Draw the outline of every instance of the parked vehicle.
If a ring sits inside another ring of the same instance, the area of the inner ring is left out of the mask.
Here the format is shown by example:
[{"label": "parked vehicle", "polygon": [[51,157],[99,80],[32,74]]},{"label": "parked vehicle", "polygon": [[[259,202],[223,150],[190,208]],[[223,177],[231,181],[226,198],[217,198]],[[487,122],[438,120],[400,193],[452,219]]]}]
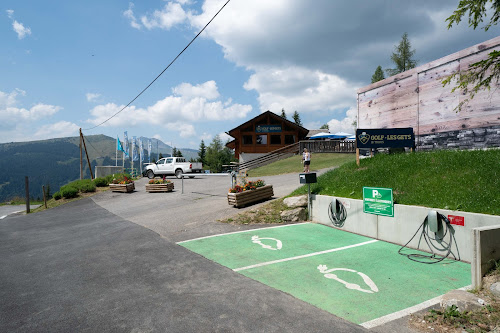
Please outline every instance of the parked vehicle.
[{"label": "parked vehicle", "polygon": [[[170,175],[174,175],[180,179],[182,174],[191,173],[198,173],[202,172],[202,163],[195,162],[195,163],[188,162],[182,157],[166,157],[168,158],[163,158],[154,163],[147,165],[144,172],[150,180],[157,176]],[[193,176],[188,176],[191,178],[195,177]]]}]

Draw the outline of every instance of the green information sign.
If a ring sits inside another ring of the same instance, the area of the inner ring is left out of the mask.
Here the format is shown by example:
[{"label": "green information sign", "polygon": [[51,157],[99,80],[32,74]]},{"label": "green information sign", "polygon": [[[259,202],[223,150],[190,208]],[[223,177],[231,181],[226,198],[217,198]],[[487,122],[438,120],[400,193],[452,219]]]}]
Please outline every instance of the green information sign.
[{"label": "green information sign", "polygon": [[393,194],[392,189],[385,188],[363,187],[363,212],[371,214],[393,217],[394,215]]}]

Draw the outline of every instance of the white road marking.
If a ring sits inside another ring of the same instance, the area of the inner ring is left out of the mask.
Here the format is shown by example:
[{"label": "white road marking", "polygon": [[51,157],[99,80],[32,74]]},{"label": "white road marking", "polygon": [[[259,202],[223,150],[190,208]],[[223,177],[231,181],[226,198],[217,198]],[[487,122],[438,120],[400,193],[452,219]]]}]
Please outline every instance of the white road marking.
[{"label": "white road marking", "polygon": [[[379,326],[398,319],[402,318],[440,303],[443,295],[436,297],[411,307],[392,313],[391,314],[374,319],[361,324],[359,325],[369,329]],[[471,285],[458,289],[461,290],[467,290],[471,288]]]},{"label": "white road marking", "polygon": [[[257,235],[254,235],[251,239],[253,243],[258,244],[261,246],[262,246],[262,248],[270,250],[280,250],[282,247],[282,241],[274,238],[264,237],[262,238]],[[276,248],[274,248],[270,245],[265,244],[260,241],[262,240],[271,240],[276,242]]]},{"label": "white road marking", "polygon": [[196,238],[194,239],[177,242],[176,244],[180,244],[193,241],[210,238],[223,236],[227,235],[243,233],[260,231],[261,230],[265,230],[277,228],[287,227],[300,225],[311,224],[310,222],[304,222],[306,223],[286,224],[288,225],[275,226],[271,227],[263,228],[252,229],[239,231],[221,234],[219,234],[208,236]]},{"label": "white road marking", "polygon": [[281,259],[252,265],[244,267],[233,269],[235,272],[249,269],[259,267],[270,265],[274,264],[288,261],[301,259],[323,254],[335,252],[344,250],[361,246],[373,243],[378,242],[378,240],[371,240],[364,242],[360,243],[339,248],[331,249],[299,256]]},{"label": "white road marking", "polygon": [[2,217],[1,215],[0,220],[5,218],[9,215],[5,215],[3,216]]}]

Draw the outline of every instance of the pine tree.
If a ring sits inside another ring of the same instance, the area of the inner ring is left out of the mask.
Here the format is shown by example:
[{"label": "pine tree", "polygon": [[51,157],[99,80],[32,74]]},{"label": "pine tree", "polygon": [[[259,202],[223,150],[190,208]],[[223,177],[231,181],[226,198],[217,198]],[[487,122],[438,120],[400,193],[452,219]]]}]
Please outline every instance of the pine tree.
[{"label": "pine tree", "polygon": [[172,152],[171,156],[174,157],[176,156],[177,152],[177,151],[176,147],[174,147],[172,148]]},{"label": "pine tree", "polygon": [[302,126],[302,124],[299,113],[296,110],[293,115],[293,119],[296,124],[300,126]]},{"label": "pine tree", "polygon": [[285,110],[286,109],[282,108],[281,117],[285,119],[287,119],[286,112],[285,114]]},{"label": "pine tree", "polygon": [[327,124],[323,124],[320,128],[320,129],[324,129],[329,130],[329,125]]},{"label": "pine tree", "polygon": [[381,66],[379,65],[376,69],[374,74],[373,74],[371,79],[371,83],[374,83],[382,80],[385,79],[384,73]]},{"label": "pine tree", "polygon": [[204,166],[206,163],[206,147],[204,141],[205,140],[201,140],[200,146],[199,147],[198,158],[198,162],[201,162]]},{"label": "pine tree", "polygon": [[417,61],[411,58],[415,55],[415,50],[411,50],[411,44],[408,38],[408,34],[406,32],[402,35],[402,39],[400,42],[395,48],[395,52],[391,54],[391,59],[395,64],[397,68],[391,69],[386,69],[387,74],[391,76],[395,75],[416,67]]}]

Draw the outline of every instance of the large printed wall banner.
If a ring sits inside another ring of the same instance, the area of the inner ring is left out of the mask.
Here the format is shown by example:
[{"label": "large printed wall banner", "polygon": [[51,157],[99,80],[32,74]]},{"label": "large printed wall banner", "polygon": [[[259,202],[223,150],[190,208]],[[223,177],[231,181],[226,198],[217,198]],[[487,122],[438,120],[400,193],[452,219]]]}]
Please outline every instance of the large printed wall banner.
[{"label": "large printed wall banner", "polygon": [[413,128],[394,128],[390,129],[356,129],[356,140],[357,148],[361,149],[366,148],[390,148],[415,147],[415,138]]}]

